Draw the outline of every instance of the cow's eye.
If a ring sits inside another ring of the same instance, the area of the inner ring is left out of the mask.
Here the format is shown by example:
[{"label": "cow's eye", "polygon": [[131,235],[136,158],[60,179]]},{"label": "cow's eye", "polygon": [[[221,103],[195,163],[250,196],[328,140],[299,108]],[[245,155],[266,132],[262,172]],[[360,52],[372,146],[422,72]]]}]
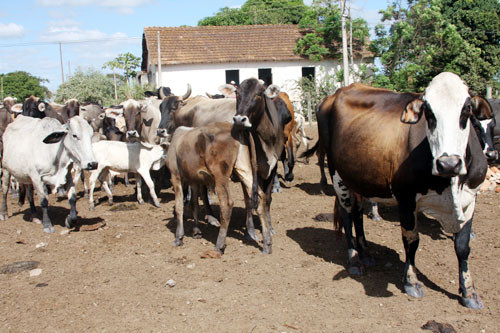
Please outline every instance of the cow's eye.
[{"label": "cow's eye", "polygon": [[78,136],[75,134],[72,135],[74,139],[78,139]]}]

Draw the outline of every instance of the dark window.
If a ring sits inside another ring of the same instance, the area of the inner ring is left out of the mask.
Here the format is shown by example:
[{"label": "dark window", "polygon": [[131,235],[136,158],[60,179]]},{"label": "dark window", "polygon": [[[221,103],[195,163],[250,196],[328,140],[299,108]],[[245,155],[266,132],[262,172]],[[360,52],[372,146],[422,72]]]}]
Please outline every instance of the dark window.
[{"label": "dark window", "polygon": [[267,86],[271,85],[272,83],[272,75],[271,68],[261,68],[263,69],[258,69],[258,78],[264,81]]},{"label": "dark window", "polygon": [[305,78],[309,78],[310,80],[314,80],[315,76],[315,68],[313,67],[302,67],[302,77]]},{"label": "dark window", "polygon": [[239,85],[239,70],[226,70],[226,84],[230,84],[232,80],[237,85]]}]

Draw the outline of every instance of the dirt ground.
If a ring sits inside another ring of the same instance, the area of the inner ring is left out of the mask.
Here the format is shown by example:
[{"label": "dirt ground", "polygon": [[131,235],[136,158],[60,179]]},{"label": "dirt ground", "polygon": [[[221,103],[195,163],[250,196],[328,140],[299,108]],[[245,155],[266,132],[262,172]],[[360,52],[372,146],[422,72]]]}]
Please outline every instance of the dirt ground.
[{"label": "dirt ground", "polygon": [[[421,226],[420,248],[417,254],[417,268],[425,289],[425,298],[412,299],[402,292],[402,275],[404,259],[400,228],[394,207],[381,207],[382,222],[374,222],[365,217],[367,240],[378,264],[360,278],[350,277],[346,271],[347,253],[344,239],[337,239],[332,229],[333,198],[320,193],[318,166],[314,157],[310,164],[298,163],[295,170],[295,179],[291,186],[273,195],[272,216],[276,234],[271,255],[262,255],[260,244],[245,240],[243,198],[240,185],[231,187],[235,204],[225,253],[221,259],[203,259],[199,257],[204,251],[213,249],[218,229],[202,223],[203,238],[191,238],[192,219],[185,222],[186,234],[183,247],[174,247],[173,189],[163,190],[160,195],[162,206],[158,209],[149,204],[135,204],[132,187],[127,188],[121,183],[116,186],[115,206],[109,207],[103,192],[95,191],[99,201],[94,212],[88,211],[88,201],[82,198],[76,203],[81,225],[107,224],[99,230],[66,232],[63,223],[69,207],[66,200],[51,198],[49,210],[56,228],[55,234],[43,234],[41,225],[25,221],[29,209],[27,204],[19,208],[13,199],[9,203],[10,220],[0,222],[0,266],[21,261],[37,261],[42,274],[30,277],[30,270],[0,275],[0,332],[75,332],[79,331],[120,332],[374,332],[420,332],[422,325],[431,320],[452,325],[457,332],[500,332],[500,248],[498,218],[500,211],[500,195],[491,192],[479,194],[473,228],[478,238],[471,242],[472,250],[469,263],[476,287],[486,307],[481,311],[469,310],[460,305],[458,297],[458,268],[451,238],[442,232],[437,222],[426,220]],[[315,127],[307,128],[307,132],[316,138]],[[165,286],[170,278],[177,284],[173,287]]]}]

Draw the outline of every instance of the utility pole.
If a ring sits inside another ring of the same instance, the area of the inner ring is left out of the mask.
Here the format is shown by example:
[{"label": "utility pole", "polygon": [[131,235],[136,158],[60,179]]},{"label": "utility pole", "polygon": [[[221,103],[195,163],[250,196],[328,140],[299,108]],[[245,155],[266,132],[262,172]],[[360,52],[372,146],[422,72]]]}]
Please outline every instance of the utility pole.
[{"label": "utility pole", "polygon": [[61,75],[62,79],[62,83],[64,83],[64,75],[63,66],[62,51],[61,42],[59,42],[59,47],[60,59]]},{"label": "utility pole", "polygon": [[68,61],[68,78],[72,77],[71,76],[71,68],[70,61]]},{"label": "utility pole", "polygon": [[161,57],[161,51],[160,42],[161,44],[160,37],[160,30],[158,30],[157,35],[157,40],[158,46],[157,44],[158,58],[158,87],[161,87],[162,85],[162,76]]},{"label": "utility pole", "polygon": [[341,12],[342,40],[343,60],[344,86],[350,85],[349,84],[349,77],[348,58],[347,43],[346,22],[346,0],[340,0],[341,8]]},{"label": "utility pole", "polygon": [[3,76],[4,75],[0,76],[1,88],[1,99],[3,102],[4,97],[4,93],[3,80]]},{"label": "utility pole", "polygon": [[348,11],[348,15],[350,27],[349,38],[349,46],[350,66],[350,70],[354,75],[354,70],[353,51],[353,27],[351,13],[351,2],[349,2]]}]

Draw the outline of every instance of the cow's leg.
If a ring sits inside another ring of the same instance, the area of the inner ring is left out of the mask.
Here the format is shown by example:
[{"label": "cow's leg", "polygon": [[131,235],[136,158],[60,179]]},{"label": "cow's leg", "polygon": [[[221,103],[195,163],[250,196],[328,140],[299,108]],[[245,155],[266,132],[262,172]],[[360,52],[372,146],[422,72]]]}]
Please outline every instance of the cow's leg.
[{"label": "cow's leg", "polygon": [[41,221],[37,218],[36,217],[37,212],[36,211],[36,207],[34,203],[34,194],[33,187],[31,184],[25,186],[25,190],[27,195],[29,206],[30,204],[30,221],[41,224]]},{"label": "cow's leg", "polygon": [[[294,147],[292,135],[290,134],[288,138],[287,144],[286,147],[286,162],[287,168],[286,168],[284,173],[284,177],[287,182],[292,182],[294,178],[293,170],[295,161],[294,151]],[[284,166],[285,168],[285,163]]]},{"label": "cow's leg", "polygon": [[378,209],[378,204],[372,200],[366,199],[367,203],[369,204],[369,208],[370,210],[367,215],[368,217],[374,221],[381,221],[382,219],[379,214]]},{"label": "cow's leg", "polygon": [[135,173],[136,185],[136,190],[137,200],[140,205],[144,204],[144,202],[142,194],[142,178],[139,173]]},{"label": "cow's leg", "polygon": [[178,175],[172,175],[171,180],[175,195],[175,213],[177,222],[176,235],[173,245],[175,246],[179,246],[183,245],[184,230],[183,219],[184,199],[183,188],[182,184]]},{"label": "cow's leg", "polygon": [[[88,198],[89,193],[89,189],[87,183],[85,179],[85,174],[82,169],[80,175],[81,181],[82,181],[84,189],[84,198]],[[75,186],[76,188],[76,185]]]},{"label": "cow's leg", "polygon": [[208,193],[208,187],[204,185],[201,189],[202,199],[205,210],[205,215],[204,219],[209,223],[217,227],[220,227],[220,224],[213,211],[211,205]]},{"label": "cow's leg", "polygon": [[469,244],[470,238],[470,234],[472,227],[472,217],[464,226],[461,231],[460,231],[454,235],[454,245],[459,265],[459,278],[461,298],[462,305],[472,309],[483,309],[483,304],[481,298],[477,293],[474,286],[468,266],[468,259],[470,252],[470,248]]},{"label": "cow's leg", "polygon": [[260,180],[260,186],[263,190],[259,189],[259,205],[257,210],[261,222],[262,232],[263,250],[262,250],[264,254],[272,254],[272,234],[274,234],[274,230],[273,230],[270,217],[271,192],[274,177],[276,173],[276,166],[270,177],[266,180]]},{"label": "cow's leg", "polygon": [[202,238],[202,233],[199,227],[199,194],[200,190],[202,191],[204,190],[199,188],[203,186],[204,185],[195,185],[191,186],[191,205],[194,222],[193,231],[193,238],[198,239]]},{"label": "cow's leg", "polygon": [[344,184],[339,175],[335,172],[332,178],[332,181],[339,206],[340,217],[342,222],[342,226],[344,230],[346,239],[348,256],[348,270],[349,274],[357,276],[361,275],[365,273],[365,268],[360,258],[360,254],[354,242],[352,226],[354,221],[356,228],[356,235],[359,236],[364,235],[362,221],[362,215],[361,208],[349,189]]},{"label": "cow's leg", "polygon": [[[73,222],[77,220],[76,201],[77,201],[76,194],[76,190],[71,177],[69,177],[68,184],[69,189],[67,193],[68,201],[70,205],[70,212],[66,218],[65,221],[65,226],[68,228],[72,228],[73,224]],[[69,170],[67,174],[70,174]]]},{"label": "cow's leg", "polygon": [[227,234],[233,206],[233,202],[230,196],[229,189],[229,185],[226,178],[222,181],[216,183],[216,189],[219,200],[221,213],[220,222],[221,226],[220,226],[215,248],[216,251],[223,253],[226,246],[226,238]]},{"label": "cow's leg", "polygon": [[246,228],[245,237],[250,240],[255,240],[253,241],[259,242],[259,238],[255,230],[252,213],[252,205],[251,205],[249,193],[251,192],[251,188],[252,184],[247,185],[242,182],[242,188],[244,196],[246,215]]},{"label": "cow's leg", "polygon": [[129,175],[128,172],[126,172],[124,178],[124,182],[126,187],[129,187],[130,185],[129,179]]},{"label": "cow's leg", "polygon": [[[25,204],[24,203],[26,196],[26,186],[29,186],[25,184],[20,184],[20,183],[16,181],[17,185],[17,189],[16,193],[18,197],[18,203],[19,207],[21,207]],[[13,197],[14,199],[14,194]]]},{"label": "cow's leg", "polygon": [[33,182],[33,185],[36,190],[40,200],[40,205],[42,209],[42,219],[43,231],[49,233],[53,233],[56,231],[55,230],[49,217],[48,212],[48,192],[46,187],[44,183],[42,182]]},{"label": "cow's leg", "polygon": [[[150,196],[153,201],[154,206],[158,208],[162,207],[161,206],[158,198],[157,197],[155,190],[155,186],[150,174],[149,170],[138,170],[139,174],[142,178],[148,187],[149,189]],[[141,178],[137,175],[136,173],[136,178]],[[139,193],[139,188],[138,191]]]},{"label": "cow's leg", "polygon": [[[273,193],[281,193],[282,191],[282,189],[280,183],[278,174],[276,172],[276,174],[273,179],[273,183],[272,190]],[[283,164],[284,165],[285,165],[284,161]]]},{"label": "cow's leg", "polygon": [[95,209],[94,202],[94,190],[96,182],[102,170],[103,169],[99,168],[96,170],[91,171],[89,178],[89,210],[92,211]]},{"label": "cow's leg", "polygon": [[0,220],[6,220],[8,219],[7,198],[9,190],[11,177],[9,171],[3,168],[2,181],[3,201],[0,210]]},{"label": "cow's leg", "polygon": [[420,298],[424,296],[423,286],[417,277],[415,263],[415,255],[419,245],[418,222],[417,224],[415,197],[411,198],[398,198],[398,206],[401,224],[402,238],[406,255],[406,259],[403,279],[405,292],[410,296]]},{"label": "cow's leg", "polygon": [[110,170],[106,169],[101,173],[102,182],[101,180],[101,186],[104,190],[108,197],[108,203],[109,205],[113,205],[114,201],[113,198],[113,194],[110,189],[108,185],[108,175],[109,171]]},{"label": "cow's leg", "polygon": [[356,234],[356,249],[358,252],[364,266],[370,267],[375,265],[375,261],[371,255],[369,254],[367,242],[365,236],[364,229],[363,214],[363,210],[360,198],[354,198],[354,204],[352,210],[352,217]]}]

